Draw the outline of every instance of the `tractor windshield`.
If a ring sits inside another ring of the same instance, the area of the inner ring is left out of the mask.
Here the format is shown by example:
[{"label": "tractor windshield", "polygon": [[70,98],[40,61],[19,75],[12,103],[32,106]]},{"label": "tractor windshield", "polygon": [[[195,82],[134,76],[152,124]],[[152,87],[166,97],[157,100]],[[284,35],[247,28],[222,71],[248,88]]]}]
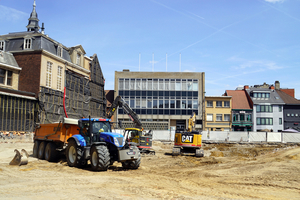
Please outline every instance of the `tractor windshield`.
[{"label": "tractor windshield", "polygon": [[103,122],[105,121],[95,121],[97,122],[93,122],[93,133],[106,132],[111,132],[111,127],[109,122],[107,121]]}]

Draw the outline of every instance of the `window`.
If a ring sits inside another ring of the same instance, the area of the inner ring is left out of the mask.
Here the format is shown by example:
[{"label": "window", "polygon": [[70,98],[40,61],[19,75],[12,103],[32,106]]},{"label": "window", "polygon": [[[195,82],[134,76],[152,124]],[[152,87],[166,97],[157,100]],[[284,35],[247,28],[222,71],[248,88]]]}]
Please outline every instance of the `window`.
[{"label": "window", "polygon": [[176,82],[175,86],[175,90],[180,91],[181,91],[181,83],[180,79],[177,79]]},{"label": "window", "polygon": [[159,79],[159,90],[164,90],[164,84],[163,79]]},{"label": "window", "polygon": [[58,46],[57,49],[57,54],[59,57],[63,57],[63,48],[60,46]]},{"label": "window", "polygon": [[253,93],[253,97],[256,98],[257,98],[257,93]]},{"label": "window", "polygon": [[188,109],[191,109],[192,107],[192,100],[188,100]]},{"label": "window", "polygon": [[287,117],[291,116],[289,115],[291,114],[287,113]]},{"label": "window", "polygon": [[140,108],[140,97],[137,97],[136,100],[136,108]]},{"label": "window", "polygon": [[11,86],[12,84],[12,73],[13,75],[12,71],[1,69],[0,70],[0,84]]},{"label": "window", "polygon": [[197,100],[193,100],[193,109],[198,109],[198,101]]},{"label": "window", "polygon": [[257,105],[256,108],[257,108],[257,112],[273,112],[273,106],[271,105]]},{"label": "window", "polygon": [[230,101],[224,101],[224,107],[230,107]]},{"label": "window", "polygon": [[119,90],[124,90],[124,79],[119,79]]},{"label": "window", "polygon": [[279,118],[279,125],[282,125],[282,118]]},{"label": "window", "polygon": [[131,79],[130,82],[130,90],[135,90],[135,79]]},{"label": "window", "polygon": [[81,64],[81,54],[79,53],[77,53],[77,57],[76,64],[79,65]]},{"label": "window", "polygon": [[273,125],[273,118],[257,118],[257,125]]},{"label": "window", "polygon": [[192,91],[193,89],[193,85],[192,80],[188,80],[187,85],[187,89],[188,91]]},{"label": "window", "polygon": [[222,114],[216,114],[216,121],[222,121]]},{"label": "window", "polygon": [[186,109],[186,100],[182,100],[182,104],[181,108],[184,109]]},{"label": "window", "polygon": [[230,121],[230,114],[224,114],[224,121]]},{"label": "window", "polygon": [[47,62],[47,66],[46,77],[46,87],[51,87],[52,72],[52,63],[51,62]]},{"label": "window", "polygon": [[213,114],[207,114],[206,121],[213,121]]},{"label": "window", "polygon": [[57,79],[57,88],[58,90],[62,90],[62,70],[63,68],[59,66],[58,65]]},{"label": "window", "polygon": [[207,101],[207,107],[213,107],[213,101]]},{"label": "window", "polygon": [[279,112],[282,112],[282,107],[283,106],[279,105]]},{"label": "window", "polygon": [[239,121],[238,118],[239,115],[237,114],[233,114],[233,121],[236,122],[234,121]]},{"label": "window", "polygon": [[158,90],[158,79],[153,79],[153,90]]},{"label": "window", "polygon": [[246,114],[247,120],[249,122],[253,121],[252,120],[252,118],[251,114]]},{"label": "window", "polygon": [[152,90],[152,79],[148,79],[147,82],[148,80],[147,88],[148,86],[148,90]]},{"label": "window", "polygon": [[222,101],[217,101],[216,103],[216,107],[222,107]]},{"label": "window", "polygon": [[4,41],[0,41],[0,51],[4,51],[5,49],[5,42]]},{"label": "window", "polygon": [[240,114],[240,121],[245,121],[245,115],[244,114]]},{"label": "window", "polygon": [[31,49],[32,38],[31,40],[31,38],[29,39],[24,39],[24,49]]},{"label": "window", "polygon": [[199,81],[195,80],[193,82],[193,91],[198,91],[198,82]]}]

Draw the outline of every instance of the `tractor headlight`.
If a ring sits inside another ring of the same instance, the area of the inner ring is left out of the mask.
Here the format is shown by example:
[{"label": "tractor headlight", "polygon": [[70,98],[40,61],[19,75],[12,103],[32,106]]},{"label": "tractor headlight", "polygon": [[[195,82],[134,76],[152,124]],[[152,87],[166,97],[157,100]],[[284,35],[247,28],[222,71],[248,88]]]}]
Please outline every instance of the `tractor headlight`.
[{"label": "tractor headlight", "polygon": [[118,142],[117,138],[114,137],[114,142],[116,146],[120,146],[119,142]]}]

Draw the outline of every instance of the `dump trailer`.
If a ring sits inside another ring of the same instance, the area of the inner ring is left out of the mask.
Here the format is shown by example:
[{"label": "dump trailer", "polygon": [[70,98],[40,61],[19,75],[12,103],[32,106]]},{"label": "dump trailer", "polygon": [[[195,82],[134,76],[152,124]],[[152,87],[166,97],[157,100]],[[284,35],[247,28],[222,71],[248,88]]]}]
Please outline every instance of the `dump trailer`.
[{"label": "dump trailer", "polygon": [[202,133],[194,130],[196,118],[196,116],[194,112],[193,114],[189,119],[189,125],[187,130],[186,131],[180,130],[176,130],[175,134],[174,145],[172,152],[172,156],[177,156],[182,154],[191,153],[195,155],[197,157],[204,157],[204,152],[202,148],[201,150],[202,142]]},{"label": "dump trailer", "polygon": [[128,169],[136,169],[139,167],[141,160],[140,150],[133,143],[127,142],[127,139],[121,134],[111,132],[111,124],[110,119],[94,118],[85,118],[77,120],[77,119],[64,118],[63,122],[47,124],[41,124],[36,127],[34,138],[33,156],[42,159],[49,161],[53,161],[57,160],[59,151],[65,154],[67,162],[70,167],[85,167],[89,160],[94,171],[106,171],[110,165],[111,165],[116,161],[122,163],[123,168]]}]

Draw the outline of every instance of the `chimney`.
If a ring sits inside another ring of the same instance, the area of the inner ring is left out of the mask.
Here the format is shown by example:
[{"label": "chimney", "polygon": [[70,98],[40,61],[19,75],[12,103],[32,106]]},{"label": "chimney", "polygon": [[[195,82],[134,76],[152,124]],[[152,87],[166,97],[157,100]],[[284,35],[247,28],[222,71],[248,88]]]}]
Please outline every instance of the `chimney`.
[{"label": "chimney", "polygon": [[269,89],[274,90],[275,88],[272,84],[269,88]]},{"label": "chimney", "polygon": [[278,90],[280,89],[280,82],[279,81],[275,81],[275,89]]},{"label": "chimney", "polygon": [[244,90],[249,89],[249,87],[250,86],[246,85],[244,86]]}]

